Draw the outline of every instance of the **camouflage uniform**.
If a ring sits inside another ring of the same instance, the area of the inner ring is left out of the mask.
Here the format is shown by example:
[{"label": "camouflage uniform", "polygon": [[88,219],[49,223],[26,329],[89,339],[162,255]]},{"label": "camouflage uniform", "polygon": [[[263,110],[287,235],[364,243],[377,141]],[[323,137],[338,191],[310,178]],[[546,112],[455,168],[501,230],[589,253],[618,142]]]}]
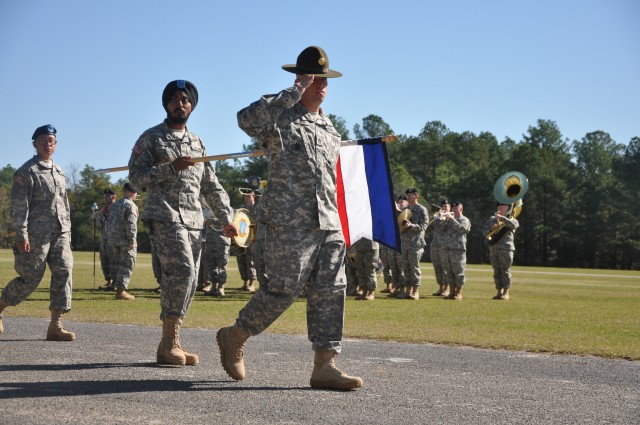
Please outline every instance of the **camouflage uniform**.
[{"label": "camouflage uniform", "polygon": [[232,222],[232,210],[229,204],[229,197],[220,184],[210,163],[200,162],[177,173],[170,162],[180,156],[202,157],[206,155],[204,145],[198,136],[186,129],[183,136],[163,123],[144,132],[136,142],[129,163],[129,180],[133,185],[146,188],[147,196],[141,218],[149,227],[162,269],[161,302],[161,319],[168,317],[185,317],[196,290],[201,248],[201,231],[203,227],[203,216],[199,198],[202,193],[218,219],[225,223]]},{"label": "camouflage uniform", "polygon": [[[504,223],[506,230],[502,236],[493,244],[487,244],[490,252],[490,259],[494,272],[494,279],[496,290],[509,289],[511,286],[511,273],[510,268],[513,262],[513,258],[515,249],[514,242],[514,236],[516,229],[520,226],[516,218],[501,218],[500,221]],[[494,227],[499,224],[495,216],[491,216],[485,223],[483,229],[483,235],[486,236]]]},{"label": "camouflage uniform", "polygon": [[111,275],[113,279],[112,285],[116,288],[128,288],[132,273],[135,266],[137,249],[136,245],[138,210],[137,205],[130,199],[124,198],[117,201],[110,207],[108,223],[108,242],[111,264]]},{"label": "camouflage uniform", "polygon": [[266,149],[269,167],[269,183],[256,209],[256,221],[266,223],[264,251],[265,272],[268,277],[268,289],[261,286],[240,313],[236,324],[250,335],[259,334],[275,321],[295,300],[306,284],[310,284],[307,300],[308,337],[316,351],[330,350],[340,353],[343,330],[346,281],[344,271],[345,244],[337,209],[335,169],[339,152],[341,137],[324,113],[309,113],[299,102],[301,94],[294,86],[274,95],[266,95],[238,113],[238,125],[251,137],[256,137]]},{"label": "camouflage uniform", "polygon": [[224,285],[227,280],[227,268],[229,260],[231,240],[223,234],[223,225],[213,216],[213,223],[206,227],[205,232],[203,258],[205,279],[203,280],[213,283],[215,289],[217,284]]},{"label": "camouflage uniform", "polygon": [[113,204],[108,205],[110,206],[104,206],[100,212],[96,215],[95,219],[101,230],[101,237],[99,249],[99,252],[101,268],[105,281],[110,282],[114,276],[111,275],[111,265],[109,259],[108,234],[108,217],[110,208]]},{"label": "camouflage uniform", "polygon": [[471,224],[467,217],[461,216],[444,222],[444,230],[442,242],[443,265],[445,274],[449,280],[448,284],[454,285],[461,288],[465,282],[466,252],[467,234],[470,230]]},{"label": "camouflage uniform", "polygon": [[399,283],[400,287],[413,286],[419,286],[421,282],[421,276],[420,261],[424,252],[425,243],[425,232],[427,229],[429,218],[427,209],[419,203],[415,205],[406,207],[411,210],[411,217],[410,219],[412,226],[408,228],[401,234],[402,248],[402,252],[399,265],[402,271]]},{"label": "camouflage uniform", "polygon": [[443,252],[442,242],[446,225],[446,221],[439,217],[438,216],[432,223],[429,229],[433,234],[432,241],[430,247],[430,255],[434,271],[437,284],[442,286],[448,284],[446,274],[444,269]]},{"label": "camouflage uniform", "polygon": [[70,244],[70,210],[66,190],[66,182],[63,170],[52,161],[47,163],[34,156],[16,171],[11,193],[11,223],[16,232],[16,242],[29,241],[31,249],[29,253],[19,251],[14,244],[13,250],[15,257],[15,269],[19,276],[10,281],[3,290],[1,300],[9,306],[14,306],[22,302],[37,288],[43,277],[47,263],[51,272],[50,295],[50,310],[69,311],[71,308],[72,292],[72,275],[73,259]]},{"label": "camouflage uniform", "polygon": [[359,286],[362,290],[372,292],[377,289],[377,281],[376,268],[378,267],[379,255],[379,245],[377,242],[367,239],[362,238],[355,243],[350,249],[354,249],[356,254],[355,257],[355,265],[357,273]]}]

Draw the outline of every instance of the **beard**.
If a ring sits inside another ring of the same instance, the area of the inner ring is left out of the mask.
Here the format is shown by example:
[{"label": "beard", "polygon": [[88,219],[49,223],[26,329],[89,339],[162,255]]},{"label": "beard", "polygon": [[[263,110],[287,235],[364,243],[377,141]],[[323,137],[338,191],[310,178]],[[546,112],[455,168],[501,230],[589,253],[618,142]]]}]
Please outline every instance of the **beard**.
[{"label": "beard", "polygon": [[189,116],[189,114],[183,113],[185,114],[180,114],[180,109],[177,109],[172,112],[168,111],[167,112],[167,121],[171,124],[183,125],[187,123]]}]

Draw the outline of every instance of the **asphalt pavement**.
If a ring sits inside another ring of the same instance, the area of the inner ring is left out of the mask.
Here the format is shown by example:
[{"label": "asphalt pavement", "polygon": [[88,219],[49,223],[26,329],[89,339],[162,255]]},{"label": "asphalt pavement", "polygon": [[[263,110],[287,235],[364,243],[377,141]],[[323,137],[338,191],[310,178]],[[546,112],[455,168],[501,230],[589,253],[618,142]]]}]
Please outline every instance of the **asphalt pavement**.
[{"label": "asphalt pavement", "polygon": [[155,365],[155,353],[161,333],[160,327],[87,323],[65,320],[65,326],[78,334],[74,342],[49,342],[44,339],[49,320],[4,316],[5,332],[0,335],[0,424],[205,424],[596,424],[640,424],[640,362],[575,356],[553,355],[424,344],[412,344],[363,340],[345,340],[342,354],[337,357],[338,366],[346,372],[364,378],[364,388],[355,391],[343,392],[310,389],[309,384],[313,355],[306,337],[265,333],[250,339],[245,348],[246,379],[239,382],[232,381],[221,367],[215,337],[216,329],[181,329],[181,341],[186,350],[199,354],[201,362],[198,366],[172,367]]}]

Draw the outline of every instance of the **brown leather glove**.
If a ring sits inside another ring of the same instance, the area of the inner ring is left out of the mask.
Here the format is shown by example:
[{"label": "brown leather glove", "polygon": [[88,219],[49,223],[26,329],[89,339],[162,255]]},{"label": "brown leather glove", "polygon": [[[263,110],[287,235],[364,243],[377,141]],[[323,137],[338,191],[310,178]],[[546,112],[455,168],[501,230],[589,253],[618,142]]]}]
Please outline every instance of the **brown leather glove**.
[{"label": "brown leather glove", "polygon": [[191,157],[189,156],[185,156],[183,157],[179,157],[175,159],[172,163],[173,168],[176,172],[181,171],[187,168],[195,165],[195,163],[191,161]]}]

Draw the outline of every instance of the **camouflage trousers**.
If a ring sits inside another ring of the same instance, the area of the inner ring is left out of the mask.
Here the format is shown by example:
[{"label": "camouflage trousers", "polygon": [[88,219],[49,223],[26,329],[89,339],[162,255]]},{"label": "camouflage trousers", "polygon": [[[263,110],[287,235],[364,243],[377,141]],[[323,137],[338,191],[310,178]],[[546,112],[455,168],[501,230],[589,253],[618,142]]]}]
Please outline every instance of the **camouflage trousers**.
[{"label": "camouflage trousers", "polygon": [[345,276],[347,285],[346,292],[348,294],[355,294],[358,288],[359,284],[356,266],[355,263],[355,258],[351,253],[347,253],[345,260]]},{"label": "camouflage trousers", "polygon": [[154,243],[152,234],[150,236],[151,252],[151,257],[152,269],[155,280],[160,286],[162,279],[162,273],[160,261],[157,254],[156,244]]},{"label": "camouflage trousers", "polygon": [[509,289],[511,285],[511,273],[510,268],[513,262],[514,251],[511,251],[494,249],[490,249],[490,261],[494,271],[493,275],[496,289]]},{"label": "camouflage trousers", "polygon": [[448,284],[446,280],[446,274],[444,269],[443,260],[443,249],[438,246],[431,245],[430,250],[430,255],[432,263],[437,284],[440,285],[444,285]]},{"label": "camouflage trousers", "polygon": [[395,288],[400,286],[402,271],[400,265],[400,261],[401,253],[395,251],[389,250],[388,257],[388,265],[389,271],[391,275],[391,282]]},{"label": "camouflage trousers", "polygon": [[205,280],[217,284],[225,284],[227,280],[227,267],[229,262],[230,246],[225,244],[211,243],[205,243],[202,258],[203,266],[205,274]]},{"label": "camouflage trousers", "polygon": [[243,281],[250,280],[255,280],[257,276],[256,274],[256,270],[254,266],[253,257],[252,253],[253,245],[249,246],[249,247],[244,249],[240,248],[236,248],[237,256],[237,263],[240,275]]},{"label": "camouflage trousers", "polygon": [[25,300],[39,285],[44,275],[47,263],[51,272],[50,295],[50,309],[55,310],[69,311],[71,307],[72,293],[72,279],[73,257],[70,245],[70,232],[66,232],[59,235],[49,242],[44,244],[32,243],[30,253],[19,252],[15,244],[13,250],[15,258],[15,270],[19,276],[10,281],[2,292],[1,298],[7,305],[14,306]]},{"label": "camouflage trousers", "polygon": [[265,271],[264,248],[265,250],[265,233],[262,227],[267,225],[263,224],[259,224],[258,229],[256,233],[256,237],[251,247],[254,266],[256,273],[256,277],[259,283],[260,287],[264,286],[266,288],[268,281]]},{"label": "camouflage trousers", "polygon": [[415,249],[415,248],[403,248],[401,257],[400,255],[399,267],[401,270],[399,285],[400,287],[409,286],[419,286],[421,283],[421,277],[420,260],[424,252],[424,248]]},{"label": "camouflage trousers", "polygon": [[463,286],[465,283],[466,250],[450,249],[443,248],[442,250],[443,266],[447,281],[447,284],[458,286]]},{"label": "camouflage trousers", "polygon": [[101,269],[104,277],[106,281],[112,280],[111,269],[111,265],[109,260],[110,256],[110,252],[108,246],[107,238],[102,236],[100,243],[99,249]]},{"label": "camouflage trousers", "polygon": [[109,247],[109,254],[112,280],[112,284],[117,288],[128,288],[136,261],[137,248],[131,249],[129,245],[125,246],[111,245]]},{"label": "camouflage trousers", "polygon": [[307,315],[308,337],[315,351],[328,350],[340,353],[343,331],[346,281],[344,269],[345,251],[344,237],[341,231],[325,231],[314,229],[301,229],[297,227],[268,225],[266,230],[264,255],[265,271],[268,281],[267,287],[261,287],[239,313],[237,324],[251,335],[256,335],[264,331],[294,303],[305,286],[309,284],[307,299]]},{"label": "camouflage trousers", "polygon": [[376,248],[371,250],[361,251],[357,252],[355,259],[355,265],[358,278],[358,282],[361,289],[365,289],[368,291],[375,291],[377,287],[377,276],[375,271],[378,265],[379,256]]},{"label": "camouflage trousers", "polygon": [[194,296],[196,289],[202,242],[201,241],[201,229],[189,229],[180,223],[152,220],[146,223],[150,228],[157,256],[161,266],[161,290],[160,297],[161,309],[160,320],[168,316],[177,317],[185,317]]}]

